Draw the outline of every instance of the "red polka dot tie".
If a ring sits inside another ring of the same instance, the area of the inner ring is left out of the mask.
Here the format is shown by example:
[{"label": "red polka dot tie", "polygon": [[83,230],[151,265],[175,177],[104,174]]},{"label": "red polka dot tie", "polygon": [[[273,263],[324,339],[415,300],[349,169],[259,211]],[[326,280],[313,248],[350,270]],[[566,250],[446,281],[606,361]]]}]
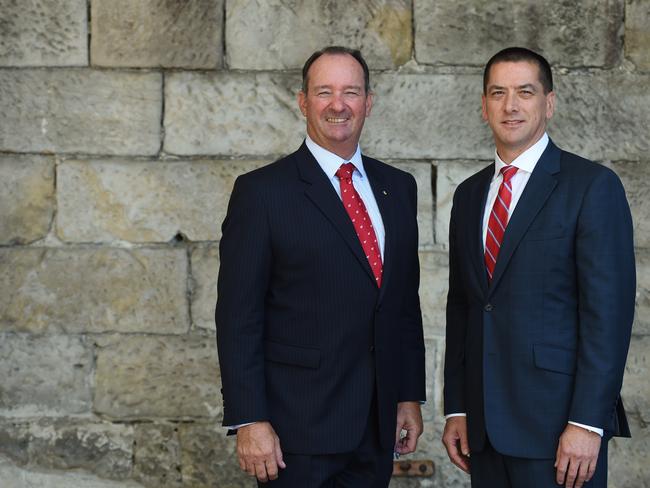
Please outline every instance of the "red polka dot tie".
[{"label": "red polka dot tie", "polygon": [[501,169],[503,179],[499,187],[497,197],[495,201],[489,217],[485,246],[485,262],[489,280],[491,282],[500,248],[508,221],[509,208],[512,197],[512,192],[511,179],[517,171],[517,167],[511,166],[506,166]]},{"label": "red polka dot tie", "polygon": [[362,200],[353,185],[352,181],[352,177],[355,167],[352,163],[345,163],[337,170],[336,175],[340,181],[341,198],[346,211],[351,219],[360,242],[375,278],[378,288],[381,284],[382,272],[383,268],[380,250],[374,229],[366,208]]}]

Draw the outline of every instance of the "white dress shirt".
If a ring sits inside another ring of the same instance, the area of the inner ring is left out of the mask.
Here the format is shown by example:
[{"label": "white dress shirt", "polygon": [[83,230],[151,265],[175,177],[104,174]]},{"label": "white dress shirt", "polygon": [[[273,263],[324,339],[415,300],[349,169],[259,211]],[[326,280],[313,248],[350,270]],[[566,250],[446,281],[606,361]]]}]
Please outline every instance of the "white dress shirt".
[{"label": "white dress shirt", "polygon": [[[508,221],[513,212],[538,161],[548,145],[549,137],[545,132],[542,137],[532,146],[525,151],[512,161],[511,165],[519,168],[511,180],[512,194],[510,206],[508,210]],[[482,231],[483,242],[484,248],[486,241],[489,217],[498,193],[499,188],[503,179],[501,169],[508,165],[501,160],[495,149],[495,172],[491,182],[484,211]],[[569,423],[599,434],[602,438],[604,432],[602,428],[593,427],[575,422],[569,420]],[[466,413],[453,413],[445,416],[446,419],[456,416],[466,416]]]},{"label": "white dress shirt", "polygon": [[382,258],[384,258],[385,230],[380,212],[372,189],[364,168],[359,145],[353,155],[348,161],[318,145],[307,135],[305,142],[307,147],[329,179],[338,195],[341,199],[340,188],[340,180],[335,174],[342,164],[350,162],[356,167],[352,177],[352,183],[365,205],[372,223],[379,245]]}]

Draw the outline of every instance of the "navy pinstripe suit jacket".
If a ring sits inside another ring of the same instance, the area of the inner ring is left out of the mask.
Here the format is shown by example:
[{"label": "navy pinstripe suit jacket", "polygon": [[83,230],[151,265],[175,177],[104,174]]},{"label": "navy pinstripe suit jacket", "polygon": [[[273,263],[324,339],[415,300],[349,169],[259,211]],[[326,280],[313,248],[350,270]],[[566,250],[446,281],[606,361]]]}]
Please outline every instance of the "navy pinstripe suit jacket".
[{"label": "navy pinstripe suit jacket", "polygon": [[376,391],[380,439],[386,449],[394,445],[397,402],[425,399],[424,346],[418,293],[419,275],[415,180],[411,175],[364,155],[363,162],[382,216],[386,232],[382,287],[378,289],[352,224],[334,188],[304,143],[294,154],[237,178],[222,229],[216,322],[224,408],[224,426],[268,419],[278,434],[284,452],[318,454],[350,451],[358,445],[365,430],[372,399]]}]

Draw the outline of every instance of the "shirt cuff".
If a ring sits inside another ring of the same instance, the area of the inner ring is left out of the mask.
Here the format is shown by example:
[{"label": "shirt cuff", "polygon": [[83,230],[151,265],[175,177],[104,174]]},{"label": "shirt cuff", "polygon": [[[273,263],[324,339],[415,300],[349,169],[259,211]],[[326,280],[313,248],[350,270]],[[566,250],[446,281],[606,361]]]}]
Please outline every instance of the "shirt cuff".
[{"label": "shirt cuff", "polygon": [[465,417],[468,415],[465,413],[450,413],[452,414],[445,415],[445,420],[448,420],[449,418],[463,416],[461,417]]},{"label": "shirt cuff", "polygon": [[244,427],[250,425],[257,422],[249,422],[247,423],[239,424],[231,426],[222,426],[225,428],[231,430],[236,430],[242,427]]},{"label": "shirt cuff", "polygon": [[603,429],[587,425],[571,421],[568,421],[568,423],[582,428],[587,430],[591,432],[597,433],[599,436],[603,437],[604,433]]}]

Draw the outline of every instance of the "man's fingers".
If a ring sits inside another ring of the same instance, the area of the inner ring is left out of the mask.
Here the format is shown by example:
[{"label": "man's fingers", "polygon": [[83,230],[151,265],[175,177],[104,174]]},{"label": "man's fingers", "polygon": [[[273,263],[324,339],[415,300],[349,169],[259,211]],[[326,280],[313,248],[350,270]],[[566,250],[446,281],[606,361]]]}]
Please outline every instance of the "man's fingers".
[{"label": "man's fingers", "polygon": [[589,463],[589,466],[587,474],[585,480],[587,482],[594,476],[597,464],[597,460],[596,460]]},{"label": "man's fingers", "polygon": [[570,461],[566,476],[566,481],[565,488],[574,488],[578,473],[578,469],[580,465],[577,460]]},{"label": "man's fingers", "polygon": [[268,477],[267,470],[266,466],[264,462],[258,462],[254,465],[255,467],[255,475],[260,482],[264,483],[268,481]]},{"label": "man's fingers", "polygon": [[583,485],[586,480],[589,469],[589,462],[587,461],[583,461],[580,465],[577,476],[575,484],[575,488],[582,488]]},{"label": "man's fingers", "polygon": [[564,456],[558,451],[556,462],[555,464],[556,468],[556,481],[558,485],[563,485],[566,478],[568,462],[568,458]]},{"label": "man's fingers", "polygon": [[286,464],[284,463],[282,450],[280,445],[279,438],[275,437],[275,458],[277,465],[281,468],[286,468]]},{"label": "man's fingers", "polygon": [[273,480],[277,479],[278,475],[278,467],[275,461],[275,460],[271,461],[266,461],[265,465],[266,469],[266,473],[268,477],[269,480]]}]

